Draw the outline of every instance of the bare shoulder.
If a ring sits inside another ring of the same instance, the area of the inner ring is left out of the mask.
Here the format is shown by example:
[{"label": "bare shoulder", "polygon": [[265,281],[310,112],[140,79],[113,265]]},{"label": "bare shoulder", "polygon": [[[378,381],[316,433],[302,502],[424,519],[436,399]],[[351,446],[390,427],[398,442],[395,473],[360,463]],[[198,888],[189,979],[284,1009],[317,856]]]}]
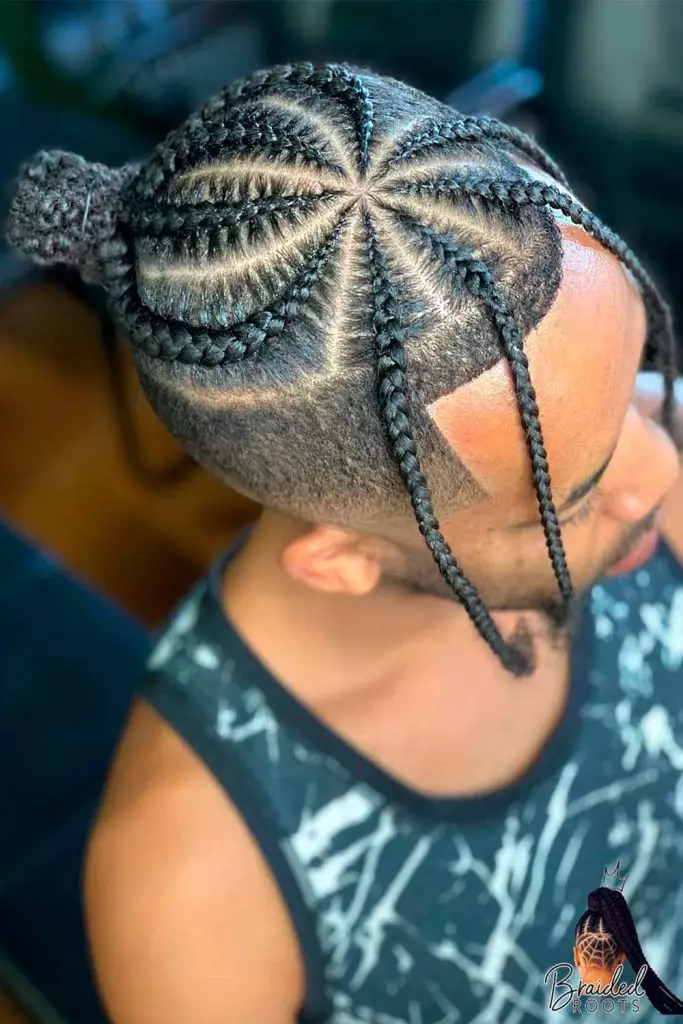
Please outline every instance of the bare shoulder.
[{"label": "bare shoulder", "polygon": [[105,797],[89,841],[84,870],[84,903],[91,955],[100,992],[114,1024],[223,1024],[227,1019],[238,1024],[292,1024],[302,999],[304,983],[303,968],[294,931],[275,882],[245,824],[216,781],[181,740],[147,704],[136,703],[113,764]]}]

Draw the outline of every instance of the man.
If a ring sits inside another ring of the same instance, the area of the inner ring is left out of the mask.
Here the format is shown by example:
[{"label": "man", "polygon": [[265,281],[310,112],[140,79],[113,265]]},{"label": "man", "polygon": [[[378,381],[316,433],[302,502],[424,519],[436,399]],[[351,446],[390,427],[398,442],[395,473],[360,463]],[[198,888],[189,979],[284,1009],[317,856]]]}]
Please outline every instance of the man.
[{"label": "man", "polygon": [[[683,944],[676,912],[683,841],[680,773],[681,583],[683,485],[671,432],[657,424],[664,392],[638,396],[635,385],[647,343],[662,356],[667,317],[646,275],[623,245],[578,204],[554,164],[529,140],[494,122],[466,119],[398,83],[343,67],[294,65],[233,85],[166,141],[143,169],[108,172],[44,154],[24,177],[10,227],[11,240],[44,259],[68,259],[108,287],[155,408],[198,459],[266,506],[254,528],[186,601],[157,646],[118,752],[85,865],[85,899],[94,963],[103,997],[115,1024],[324,1021],[429,1024],[460,1020],[534,1020],[547,1013],[547,969],[571,958],[573,923],[607,862],[630,868],[628,898],[653,965],[675,989]],[[60,197],[65,220],[27,244],[29,216],[49,188]],[[68,231],[76,221],[94,233],[88,247]]]}]

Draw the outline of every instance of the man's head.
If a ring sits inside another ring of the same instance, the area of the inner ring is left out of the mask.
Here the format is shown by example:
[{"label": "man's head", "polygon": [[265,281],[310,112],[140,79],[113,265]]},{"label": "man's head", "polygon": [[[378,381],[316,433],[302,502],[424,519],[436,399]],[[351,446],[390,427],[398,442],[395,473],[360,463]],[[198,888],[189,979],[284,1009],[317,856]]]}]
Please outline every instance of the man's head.
[{"label": "man's head", "polygon": [[[524,346],[536,392],[555,501],[567,561],[575,591],[583,592],[615,563],[653,523],[651,519],[678,476],[678,457],[668,433],[640,415],[633,403],[635,379],[642,362],[647,327],[642,295],[621,263],[580,228],[562,223],[562,279],[549,312],[526,338]],[[429,405],[429,414],[474,478],[486,489],[487,498],[441,519],[442,530],[466,575],[475,582],[484,599],[492,609],[544,608],[561,624],[564,609],[552,571],[531,478],[529,455],[507,363],[502,360],[473,381]],[[435,594],[448,589],[422,557],[423,543],[407,547],[411,555],[395,559],[392,575]]]},{"label": "man's head", "polygon": [[[629,546],[674,479],[676,454],[666,436],[640,418],[629,403],[645,344],[671,354],[667,315],[642,268],[619,240],[577,202],[559,170],[532,140],[492,120],[467,118],[398,82],[344,67],[296,65],[265,72],[229,87],[159,146],[149,161],[114,185],[101,168],[69,211],[86,226],[94,195],[101,211],[110,188],[116,223],[87,266],[99,263],[117,315],[131,338],[143,385],[162,419],[198,460],[245,494],[301,524],[282,556],[288,572],[314,588],[361,595],[383,585],[460,600],[482,635],[510,668],[521,672],[529,664],[501,638],[486,608],[545,608],[556,624],[565,620],[573,598]],[[36,175],[15,203],[9,237],[24,248]],[[60,202],[77,193],[72,163]]]}]

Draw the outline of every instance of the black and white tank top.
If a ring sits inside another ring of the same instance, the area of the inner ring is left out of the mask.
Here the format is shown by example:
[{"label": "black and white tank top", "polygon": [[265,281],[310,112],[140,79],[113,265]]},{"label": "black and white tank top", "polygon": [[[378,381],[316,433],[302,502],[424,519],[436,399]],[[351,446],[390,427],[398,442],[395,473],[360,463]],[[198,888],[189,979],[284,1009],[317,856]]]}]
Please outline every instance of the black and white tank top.
[{"label": "black and white tank top", "polygon": [[[241,543],[241,538],[183,603],[156,645],[138,695],[151,703],[216,776],[243,817],[278,881],[298,936],[307,972],[307,994],[300,1020],[334,1024],[507,1024],[556,1019],[545,974],[555,964],[572,962],[574,929],[590,891],[601,884],[604,867],[620,863],[627,896],[647,958],[672,990],[683,993],[683,570],[663,544],[644,569],[596,585],[586,600],[573,651],[572,683],[564,715],[532,768],[514,784],[491,794],[469,798],[430,798],[412,790],[334,733],[267,671],[226,618],[219,599],[222,571]],[[643,996],[638,1020],[656,1018]]]}]

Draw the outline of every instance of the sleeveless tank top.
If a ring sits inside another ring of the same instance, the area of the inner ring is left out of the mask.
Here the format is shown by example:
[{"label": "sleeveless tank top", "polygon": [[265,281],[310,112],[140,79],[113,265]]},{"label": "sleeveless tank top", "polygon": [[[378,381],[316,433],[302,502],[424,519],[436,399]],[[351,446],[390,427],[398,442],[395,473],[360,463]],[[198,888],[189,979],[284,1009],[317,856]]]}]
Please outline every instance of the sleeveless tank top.
[{"label": "sleeveless tank top", "polygon": [[[487,795],[431,798],[411,789],[336,734],[269,673],[227,620],[220,601],[221,572],[244,540],[244,534],[182,604],[159,639],[138,692],[192,748],[224,788],[250,830],[277,881],[297,933],[306,969],[308,993],[299,1020],[332,1024],[512,1024],[557,1018],[546,974],[554,965],[573,962],[574,928],[590,892],[602,883],[604,869],[619,862],[624,888],[647,959],[672,990],[683,994],[683,570],[664,543],[644,569],[597,584],[585,599],[572,650],[572,681],[563,715],[533,766],[513,784]],[[639,1021],[657,1016],[644,996],[639,1001]],[[615,1016],[600,1009],[590,1016]]]}]

